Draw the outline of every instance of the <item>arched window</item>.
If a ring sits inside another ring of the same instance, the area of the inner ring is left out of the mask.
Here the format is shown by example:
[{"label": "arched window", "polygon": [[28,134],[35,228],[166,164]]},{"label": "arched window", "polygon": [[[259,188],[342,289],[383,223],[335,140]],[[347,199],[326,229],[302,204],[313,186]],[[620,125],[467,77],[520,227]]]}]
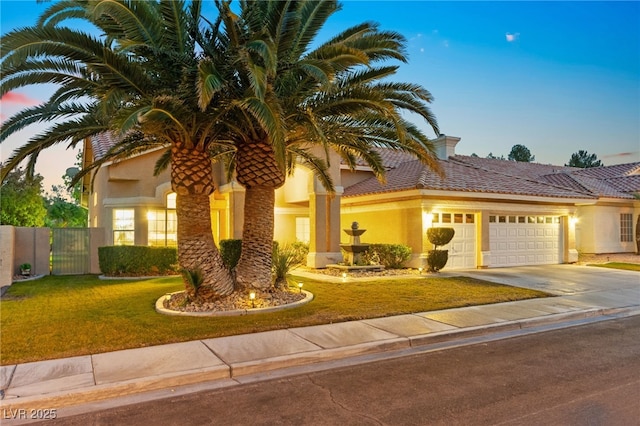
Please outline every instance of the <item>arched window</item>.
[{"label": "arched window", "polygon": [[177,246],[177,226],[176,203],[176,193],[169,193],[165,198],[166,208],[162,209],[149,209],[147,213],[148,225],[148,244],[151,246]]}]

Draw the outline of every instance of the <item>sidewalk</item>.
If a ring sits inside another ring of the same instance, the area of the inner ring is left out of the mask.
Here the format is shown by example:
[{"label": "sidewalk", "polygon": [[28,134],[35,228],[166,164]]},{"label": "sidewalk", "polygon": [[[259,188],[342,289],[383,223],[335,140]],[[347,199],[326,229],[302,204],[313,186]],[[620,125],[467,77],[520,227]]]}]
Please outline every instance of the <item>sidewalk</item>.
[{"label": "sidewalk", "polygon": [[316,366],[320,363],[374,354],[385,354],[478,336],[522,330],[534,331],[544,325],[571,326],[585,319],[598,320],[640,314],[640,273],[571,265],[544,266],[475,271],[456,271],[455,275],[466,275],[492,281],[544,290],[558,296],[554,297],[371,319],[201,340],[0,367],[0,386],[3,391],[0,411],[6,416],[19,410],[54,409],[152,391],[172,389],[187,385],[214,383],[224,386],[235,385],[252,376],[259,375],[263,379],[276,376],[284,369]]}]

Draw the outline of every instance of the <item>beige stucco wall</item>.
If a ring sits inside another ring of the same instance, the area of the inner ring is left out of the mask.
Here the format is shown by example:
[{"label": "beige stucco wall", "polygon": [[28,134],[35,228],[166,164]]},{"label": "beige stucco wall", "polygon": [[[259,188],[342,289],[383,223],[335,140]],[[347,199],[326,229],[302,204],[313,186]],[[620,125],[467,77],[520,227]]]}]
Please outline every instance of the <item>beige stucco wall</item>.
[{"label": "beige stucco wall", "polygon": [[636,252],[636,248],[635,241],[629,242],[620,242],[620,214],[625,213],[633,213],[634,236],[637,218],[640,213],[640,207],[637,202],[628,202],[622,203],[606,205],[597,205],[579,206],[576,213],[577,223],[575,224],[576,230],[576,246],[578,251],[584,253],[605,253],[628,252]]},{"label": "beige stucco wall", "polygon": [[411,247],[413,254],[421,253],[423,244],[422,231],[422,211],[420,199],[413,200],[393,201],[379,203],[358,205],[349,205],[343,202],[340,229],[340,243],[349,243],[349,237],[343,230],[351,227],[352,222],[358,222],[360,229],[367,229],[360,239],[361,243],[404,244]]},{"label": "beige stucco wall", "polygon": [[31,263],[31,275],[49,275],[50,271],[50,228],[15,227],[15,249],[13,262],[15,271],[19,271],[19,265],[23,263]]},{"label": "beige stucco wall", "polygon": [[15,246],[15,227],[7,225],[2,225],[0,228],[0,287],[11,285],[15,269],[14,268]]}]

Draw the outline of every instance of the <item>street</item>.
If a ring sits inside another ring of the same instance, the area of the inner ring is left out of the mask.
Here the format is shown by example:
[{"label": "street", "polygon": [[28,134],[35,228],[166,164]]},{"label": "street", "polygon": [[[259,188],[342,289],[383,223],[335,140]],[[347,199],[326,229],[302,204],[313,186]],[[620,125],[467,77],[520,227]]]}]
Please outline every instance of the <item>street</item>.
[{"label": "street", "polygon": [[640,425],[640,316],[627,318],[485,343],[274,380],[266,381],[115,408],[98,412],[43,422],[48,425],[275,425],[567,425]]}]

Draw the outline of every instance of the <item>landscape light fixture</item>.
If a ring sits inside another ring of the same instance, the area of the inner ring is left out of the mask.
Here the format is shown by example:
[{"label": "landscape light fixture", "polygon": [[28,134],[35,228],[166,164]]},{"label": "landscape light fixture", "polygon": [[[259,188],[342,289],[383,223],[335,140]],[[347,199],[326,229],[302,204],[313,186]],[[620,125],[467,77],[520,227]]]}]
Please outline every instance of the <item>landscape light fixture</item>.
[{"label": "landscape light fixture", "polygon": [[300,293],[302,292],[303,283],[301,281],[300,283],[299,281],[298,286]]},{"label": "landscape light fixture", "polygon": [[255,301],[256,293],[254,292],[250,292],[249,297],[251,301],[253,309],[254,307],[255,309]]},{"label": "landscape light fixture", "polygon": [[343,273],[342,274],[342,278],[345,279],[347,278],[347,273],[345,272]]}]

